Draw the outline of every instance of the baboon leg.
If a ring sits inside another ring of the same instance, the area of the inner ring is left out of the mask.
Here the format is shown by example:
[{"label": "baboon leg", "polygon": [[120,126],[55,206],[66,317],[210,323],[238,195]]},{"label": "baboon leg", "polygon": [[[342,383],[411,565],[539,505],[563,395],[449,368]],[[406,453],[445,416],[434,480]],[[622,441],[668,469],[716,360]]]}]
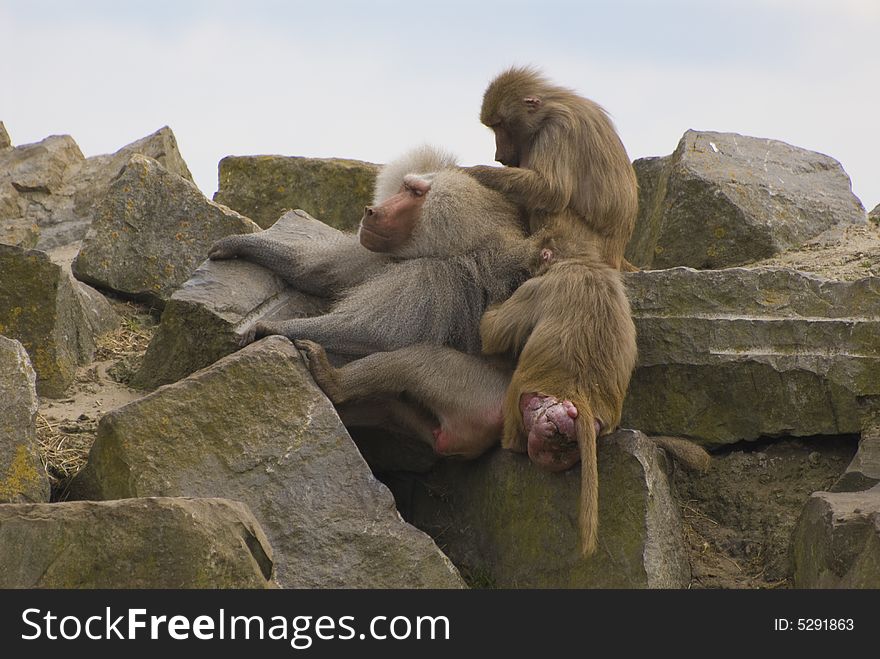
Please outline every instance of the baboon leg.
[{"label": "baboon leg", "polygon": [[338,407],[340,417],[346,427],[379,428],[401,436],[414,438],[433,447],[435,438],[434,432],[438,426],[438,421],[407,403],[398,399],[389,397],[381,397],[373,399],[344,403]]},{"label": "baboon leg", "polygon": [[440,454],[468,458],[476,457],[499,441],[502,426],[501,405],[510,377],[509,371],[480,358],[437,345],[419,345],[388,352],[372,354],[335,369],[321,355],[322,347],[310,341],[296,341],[296,345],[307,354],[310,368],[318,368],[318,380],[330,382],[335,401],[340,403],[379,396],[402,396],[412,400],[436,417],[438,424],[432,430],[434,450]]}]

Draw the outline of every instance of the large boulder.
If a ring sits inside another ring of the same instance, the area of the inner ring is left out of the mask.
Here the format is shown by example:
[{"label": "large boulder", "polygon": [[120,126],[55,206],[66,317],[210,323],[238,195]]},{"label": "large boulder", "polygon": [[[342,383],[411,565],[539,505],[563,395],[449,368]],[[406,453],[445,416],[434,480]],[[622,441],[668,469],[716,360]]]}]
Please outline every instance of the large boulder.
[{"label": "large boulder", "polygon": [[880,278],[870,277],[851,282],[837,282],[783,268],[731,269],[712,271],[678,268],[627,274],[626,281],[638,333],[639,361],[624,406],[623,423],[651,434],[683,435],[718,445],[768,435],[812,435],[857,433],[861,431],[858,398],[880,393]]},{"label": "large boulder", "polygon": [[153,159],[135,153],[113,182],[96,210],[94,219],[73,265],[73,271],[78,279],[136,299],[147,300],[161,307],[180,285],[184,283],[203,260],[213,242],[226,235],[248,233],[259,230],[256,224],[240,214],[206,199],[193,183],[168,171]]},{"label": "large boulder", "polygon": [[852,193],[850,180],[837,161],[827,156],[776,141],[733,134],[688,130],[671,156],[638,160],[634,164],[640,186],[639,213],[634,233],[626,252],[627,258],[638,267],[659,269],[680,266],[699,268],[719,268],[751,263],[798,245],[835,225],[865,222],[865,209]]},{"label": "large boulder", "polygon": [[462,587],[462,581],[454,567],[427,536],[402,521],[387,488],[374,479],[324,394],[315,385],[297,350],[286,338],[273,336],[251,345],[184,380],[161,388],[102,417],[88,463],[72,488],[75,496],[103,499],[151,496],[223,496],[247,503],[263,527],[274,549],[277,582],[285,587]]},{"label": "large boulder", "polygon": [[83,307],[84,301],[74,280],[62,267],[52,262],[45,252],[0,244],[0,333],[21,341],[28,353],[37,375],[37,389],[41,396],[61,397],[74,378],[77,366],[87,362],[95,352],[93,332]]},{"label": "large boulder", "polygon": [[36,376],[23,345],[16,341],[0,335],[0,503],[47,502],[50,495],[50,484],[37,447],[35,421],[38,405],[36,390]]},{"label": "large boulder", "polygon": [[363,213],[364,206],[371,203],[374,185],[379,166],[361,161],[340,159],[323,159],[275,156],[228,156],[221,160],[219,166],[219,188],[213,199],[251,218],[263,228],[268,228],[288,209],[303,209],[335,228],[348,229],[356,227]]},{"label": "large boulder", "polygon": [[0,588],[271,588],[272,551],[260,526],[246,506],[238,502],[219,499],[141,498],[118,501],[0,505]]},{"label": "large boulder", "polygon": [[868,214],[868,220],[875,224],[880,224],[880,203],[871,210]]},{"label": "large boulder", "polygon": [[50,249],[82,239],[90,225],[96,205],[106,192],[111,182],[132,156],[137,153],[154,158],[168,170],[192,181],[191,175],[179,152],[174,135],[167,126],[125,147],[113,154],[85,158],[71,136],[52,136],[37,143],[13,147],[0,148],[0,242],[44,249]]},{"label": "large boulder", "polygon": [[816,492],[805,507],[796,527],[792,542],[793,582],[796,588],[880,588],[880,485],[869,490],[858,492]]},{"label": "large boulder", "polygon": [[657,445],[638,431],[623,430],[599,440],[599,536],[597,553],[585,560],[579,552],[578,505],[581,479],[578,467],[563,473],[547,473],[536,468],[525,456],[498,449],[471,463],[444,462],[405,488],[396,488],[406,518],[431,534],[474,585],[507,588],[684,588],[691,578],[679,514]]},{"label": "large boulder", "polygon": [[[266,269],[243,260],[205,261],[179,289],[173,293],[163,312],[159,328],[149,346],[140,369],[131,384],[139,389],[153,389],[161,385],[177,381],[238,349],[239,331],[256,318],[279,319],[314,315],[327,307],[328,302],[296,291],[279,277]],[[312,242],[337,239],[340,232],[299,211],[288,213],[262,235],[289,244],[308,245]]]},{"label": "large boulder", "polygon": [[5,127],[4,123],[0,120],[0,151],[6,150],[10,149],[12,145],[10,137]]}]

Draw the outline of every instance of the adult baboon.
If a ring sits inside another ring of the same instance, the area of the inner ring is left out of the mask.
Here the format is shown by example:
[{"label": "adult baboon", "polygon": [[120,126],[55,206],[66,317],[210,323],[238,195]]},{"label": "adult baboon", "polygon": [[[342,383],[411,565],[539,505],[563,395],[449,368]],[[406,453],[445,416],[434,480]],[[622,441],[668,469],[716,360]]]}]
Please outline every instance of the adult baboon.
[{"label": "adult baboon", "polygon": [[502,192],[526,211],[531,234],[541,227],[549,227],[557,237],[576,238],[580,232],[594,243],[601,257],[614,268],[634,269],[622,257],[633,230],[637,212],[637,180],[628,155],[610,119],[602,107],[568,89],[553,84],[532,68],[512,68],[496,76],[484,94],[480,117],[482,122],[494,131],[496,140],[496,159],[506,167],[475,166],[466,169],[486,186]]},{"label": "adult baboon", "polygon": [[386,167],[378,178],[374,205],[366,207],[358,234],[341,235],[337,240],[314,246],[308,251],[281,244],[257,234],[229,236],[216,242],[208,255],[213,260],[237,257],[265,266],[303,290],[338,298],[327,315],[253,324],[244,335],[242,344],[272,333],[316,341],[333,353],[354,358],[422,343],[445,345],[474,354],[480,353],[479,319],[488,304],[506,299],[525,278],[538,250],[516,223],[517,211],[513,204],[452,166],[452,157],[425,146],[410,153]]}]

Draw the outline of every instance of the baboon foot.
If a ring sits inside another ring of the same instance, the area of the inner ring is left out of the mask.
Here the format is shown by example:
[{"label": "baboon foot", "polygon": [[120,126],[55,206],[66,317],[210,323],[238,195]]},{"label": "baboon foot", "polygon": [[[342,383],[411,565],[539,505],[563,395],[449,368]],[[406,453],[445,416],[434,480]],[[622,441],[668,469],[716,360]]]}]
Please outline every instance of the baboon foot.
[{"label": "baboon foot", "polygon": [[490,411],[482,415],[456,420],[452,422],[441,422],[441,426],[433,429],[434,443],[434,450],[438,455],[469,460],[477,458],[490,448],[498,444],[503,425],[499,407],[498,413]]},{"label": "baboon foot", "polygon": [[519,400],[525,428],[528,433],[528,453],[530,458],[537,466],[549,471],[563,471],[570,468],[579,461],[580,455],[574,421],[578,414],[576,407],[568,400],[560,401],[554,397],[537,394],[523,394]]},{"label": "baboon foot", "polygon": [[343,402],[337,376],[337,371],[330,363],[325,350],[320,344],[309,340],[299,339],[293,341],[294,345],[302,352],[314,381],[335,405]]}]

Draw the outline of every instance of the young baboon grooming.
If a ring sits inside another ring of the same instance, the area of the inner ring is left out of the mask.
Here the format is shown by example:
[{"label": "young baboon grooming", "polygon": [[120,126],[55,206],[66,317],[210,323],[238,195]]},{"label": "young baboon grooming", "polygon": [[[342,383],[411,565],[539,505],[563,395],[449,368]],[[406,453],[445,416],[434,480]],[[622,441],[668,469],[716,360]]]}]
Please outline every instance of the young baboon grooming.
[{"label": "young baboon grooming", "polygon": [[366,207],[358,235],[344,235],[333,241],[300,249],[264,238],[261,234],[231,236],[216,242],[209,254],[210,259],[243,258],[273,270],[299,288],[339,298],[327,315],[253,324],[244,334],[243,344],[268,334],[282,334],[292,339],[309,339],[342,356],[357,357],[423,343],[446,345],[477,355],[480,351],[478,321],[487,305],[507,298],[525,278],[538,250],[516,224],[517,210],[513,204],[452,166],[452,157],[425,146],[386,166],[377,180],[375,205]]},{"label": "young baboon grooming", "polygon": [[545,263],[537,275],[520,286],[510,299],[485,313],[480,326],[484,353],[511,353],[520,355],[503,404],[504,429],[502,446],[529,454],[533,461],[550,469],[566,469],[578,460],[573,447],[548,446],[546,424],[552,424],[561,434],[576,439],[582,474],[580,518],[583,554],[591,554],[595,550],[598,521],[598,481],[596,437],[614,431],[619,424],[624,399],[637,358],[636,333],[620,274],[601,259],[591,244],[548,241],[542,254]]},{"label": "young baboon grooming", "polygon": [[531,234],[541,227],[550,227],[555,235],[568,237],[582,232],[595,244],[602,259],[615,268],[633,269],[622,257],[633,230],[637,211],[637,180],[628,155],[609,117],[600,106],[568,89],[554,85],[532,68],[512,68],[496,76],[484,94],[480,118],[496,135],[496,159],[506,167],[474,166],[466,170],[488,187],[502,192],[526,211]]}]

